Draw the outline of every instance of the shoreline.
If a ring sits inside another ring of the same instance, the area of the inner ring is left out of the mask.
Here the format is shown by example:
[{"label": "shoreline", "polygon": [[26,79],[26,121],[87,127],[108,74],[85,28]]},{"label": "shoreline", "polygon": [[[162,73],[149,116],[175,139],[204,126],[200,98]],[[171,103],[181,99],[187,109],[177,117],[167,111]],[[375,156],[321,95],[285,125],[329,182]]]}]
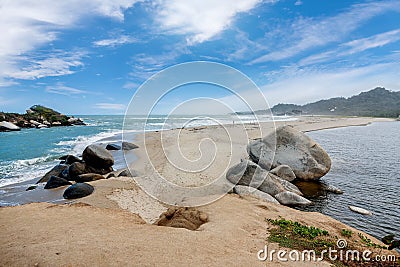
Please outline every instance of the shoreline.
[{"label": "shoreline", "polygon": [[[5,238],[0,246],[5,255],[0,261],[0,265],[25,265],[38,263],[45,266],[66,264],[79,265],[123,265],[135,263],[141,265],[169,265],[204,264],[212,266],[233,264],[265,266],[265,262],[257,261],[256,253],[267,244],[270,249],[280,249],[277,244],[268,242],[268,225],[264,219],[282,217],[308,225],[319,227],[339,236],[341,229],[349,229],[355,233],[361,233],[377,244],[382,243],[372,236],[320,213],[299,211],[285,206],[272,204],[250,197],[241,197],[235,194],[228,194],[214,202],[197,208],[209,215],[209,221],[194,232],[185,229],[156,226],[152,224],[169,206],[159,202],[142,191],[133,178],[121,177],[89,182],[96,188],[92,195],[62,205],[43,203],[35,203],[12,207],[0,207],[0,223],[4,226],[0,231]],[[182,175],[171,167],[160,153],[160,149],[164,149],[172,160],[179,159],[173,151],[174,143],[169,140],[181,132],[182,152],[190,158],[200,157],[198,142],[211,134],[220,139],[221,146],[217,150],[223,155],[229,155],[228,148],[224,144],[219,127],[211,126],[200,126],[191,128],[149,132],[135,135],[135,143],[140,147],[132,151],[137,159],[130,165],[151,181],[151,175],[148,171],[152,164],[147,160],[146,152],[154,162],[154,167],[171,181],[184,186],[193,186],[205,184],[222,172],[215,168],[205,171],[197,180],[194,174]],[[302,117],[295,121],[277,122],[275,126],[286,125],[293,125],[298,129],[305,132],[343,127],[367,125],[374,122],[395,120],[376,118]],[[234,164],[242,157],[246,155],[245,147],[248,140],[265,136],[271,129],[271,123],[261,123],[261,131],[251,124],[241,125],[223,125],[234,135],[244,130],[238,127],[243,126],[249,138],[234,143],[230,164]],[[271,266],[293,266],[289,263],[277,262]],[[216,157],[216,164],[227,163],[224,158]],[[38,247],[29,245],[22,249],[22,244],[34,244],[42,244]],[[328,262],[319,262],[317,266],[329,266]],[[40,247],[48,248],[48,252],[42,254]],[[160,137],[165,137],[165,143],[161,146]],[[295,266],[308,266],[306,261]],[[23,222],[35,220],[28,226]],[[65,236],[64,227],[66,227],[69,237]],[[155,258],[154,251],[161,251]],[[85,258],[74,257],[78,253]],[[174,256],[177,250],[180,256]],[[211,149],[206,145],[203,149]],[[73,226],[79,224],[79,229]]]}]

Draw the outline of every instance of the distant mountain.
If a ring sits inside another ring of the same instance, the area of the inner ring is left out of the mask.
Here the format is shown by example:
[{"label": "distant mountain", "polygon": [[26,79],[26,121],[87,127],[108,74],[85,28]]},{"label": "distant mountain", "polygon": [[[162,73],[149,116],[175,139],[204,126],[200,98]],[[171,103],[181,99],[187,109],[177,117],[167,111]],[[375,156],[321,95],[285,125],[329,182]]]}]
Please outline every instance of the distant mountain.
[{"label": "distant mountain", "polygon": [[384,88],[378,87],[374,89],[348,98],[340,97],[322,100],[304,105],[286,104],[277,104],[272,109],[273,114],[277,115],[281,115],[285,114],[290,115],[306,114],[321,115],[368,116],[375,117],[398,117],[400,114],[400,92],[396,92],[387,90]]}]

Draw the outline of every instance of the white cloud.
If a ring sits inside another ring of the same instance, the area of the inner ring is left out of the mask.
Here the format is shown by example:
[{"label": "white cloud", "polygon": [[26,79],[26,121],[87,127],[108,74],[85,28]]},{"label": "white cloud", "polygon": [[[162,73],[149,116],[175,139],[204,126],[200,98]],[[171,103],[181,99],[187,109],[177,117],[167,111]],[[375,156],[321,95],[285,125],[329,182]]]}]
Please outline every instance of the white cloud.
[{"label": "white cloud", "polygon": [[353,54],[362,52],[367,50],[384,46],[388,44],[396,42],[400,40],[400,29],[390,31],[363,38],[355,40],[342,44],[336,49],[317,54],[312,55],[300,60],[299,65],[302,66],[330,61],[336,60],[341,57],[348,56]]},{"label": "white cloud", "polygon": [[64,84],[60,83],[54,86],[47,86],[46,88],[46,92],[51,93],[63,95],[67,95],[84,94],[89,92],[78,89],[66,86]]},{"label": "white cloud", "polygon": [[300,0],[297,0],[295,3],[296,6],[302,5],[304,3]]},{"label": "white cloud", "polygon": [[16,1],[2,1],[0,11],[0,30],[1,34],[0,51],[0,79],[3,78],[4,70],[11,69],[17,69],[21,67],[18,63],[21,63],[20,57],[26,53],[57,39],[57,32],[66,28],[76,27],[80,20],[88,16],[103,16],[112,18],[118,20],[123,20],[124,16],[123,11],[131,6],[139,0],[118,0],[114,1],[108,0],[87,0],[83,2],[79,0],[65,0],[61,1],[45,0],[20,0]]},{"label": "white cloud", "polygon": [[96,105],[95,103],[95,108],[103,109],[108,110],[125,110],[126,108],[127,107],[123,104],[107,103],[97,103]]},{"label": "white cloud", "polygon": [[281,47],[274,46],[275,50],[255,59],[250,63],[255,64],[270,61],[277,61],[292,57],[302,52],[314,47],[319,47],[334,42],[340,41],[353,31],[359,27],[364,23],[374,17],[389,11],[393,11],[400,12],[400,6],[397,1],[383,1],[381,2],[373,2],[362,4],[356,4],[344,12],[332,17],[315,19],[307,18],[302,18],[293,23],[290,29],[286,28],[274,33],[283,35],[284,37],[280,39]]},{"label": "white cloud", "polygon": [[100,40],[94,42],[92,43],[96,46],[108,46],[113,47],[121,45],[134,43],[138,42],[138,40],[132,37],[125,35],[121,35],[120,37]]},{"label": "white cloud", "polygon": [[9,58],[13,58],[14,65],[6,65],[4,70],[2,68],[3,77],[15,79],[19,79],[32,80],[50,76],[59,76],[71,74],[75,72],[74,68],[82,67],[83,65],[82,58],[87,54],[81,51],[67,52],[63,52],[59,51],[45,56],[48,56],[44,58],[41,56],[37,57],[29,55],[28,56],[12,57]]},{"label": "white cloud", "polygon": [[369,37],[351,41],[343,45],[350,48],[346,53],[347,54],[351,54],[364,51],[368,49],[377,48],[377,47],[381,47],[390,43],[399,41],[400,39],[400,29],[390,31],[375,35]]},{"label": "white cloud", "polygon": [[[230,26],[235,16],[240,13],[249,11],[255,7],[262,0],[221,0],[217,1],[211,0],[160,0],[155,8],[156,12],[155,19],[162,30],[176,34],[186,35],[188,44],[190,45],[203,42],[215,36]],[[271,0],[270,2],[275,2]]]}]

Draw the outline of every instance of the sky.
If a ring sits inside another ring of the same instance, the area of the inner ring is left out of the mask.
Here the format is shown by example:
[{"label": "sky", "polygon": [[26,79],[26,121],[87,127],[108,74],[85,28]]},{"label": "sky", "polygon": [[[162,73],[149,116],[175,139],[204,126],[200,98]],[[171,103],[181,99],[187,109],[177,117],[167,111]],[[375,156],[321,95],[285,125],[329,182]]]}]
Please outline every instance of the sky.
[{"label": "sky", "polygon": [[[212,61],[232,67],[251,79],[260,89],[270,106],[280,103],[290,103],[303,104],[322,99],[340,96],[348,97],[380,86],[395,91],[400,91],[400,0],[381,1],[259,0],[157,0],[151,1],[141,0],[0,0],[0,110],[11,112],[23,112],[33,104],[42,104],[67,114],[124,114],[132,98],[147,80],[166,68],[182,63],[197,61]],[[197,85],[192,84],[181,90],[177,90],[165,97],[159,112],[166,112],[180,103],[196,97],[206,97],[231,104],[233,109],[240,110],[240,105],[235,106],[232,96],[215,86]],[[194,113],[204,111],[204,105],[197,105],[190,110]],[[243,89],[240,93],[244,95],[252,93]]]}]

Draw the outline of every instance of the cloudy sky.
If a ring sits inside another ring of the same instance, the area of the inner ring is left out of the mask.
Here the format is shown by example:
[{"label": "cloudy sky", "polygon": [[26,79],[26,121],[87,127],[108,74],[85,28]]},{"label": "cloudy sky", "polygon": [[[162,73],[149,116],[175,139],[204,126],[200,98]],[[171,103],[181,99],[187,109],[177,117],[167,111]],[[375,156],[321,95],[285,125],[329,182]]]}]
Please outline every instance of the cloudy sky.
[{"label": "cloudy sky", "polygon": [[[271,105],[283,102],[301,104],[320,99],[338,96],[349,96],[380,86],[396,91],[400,90],[400,0],[388,1],[251,0],[147,0],[0,0],[0,110],[19,112],[34,104],[42,104],[69,114],[122,114],[139,86],[157,72],[175,64],[193,61],[212,61],[229,65],[249,76],[260,88]],[[175,96],[175,100],[183,101],[200,93],[210,98],[229,99],[226,95],[199,87],[192,86],[186,90],[185,97]]]}]

